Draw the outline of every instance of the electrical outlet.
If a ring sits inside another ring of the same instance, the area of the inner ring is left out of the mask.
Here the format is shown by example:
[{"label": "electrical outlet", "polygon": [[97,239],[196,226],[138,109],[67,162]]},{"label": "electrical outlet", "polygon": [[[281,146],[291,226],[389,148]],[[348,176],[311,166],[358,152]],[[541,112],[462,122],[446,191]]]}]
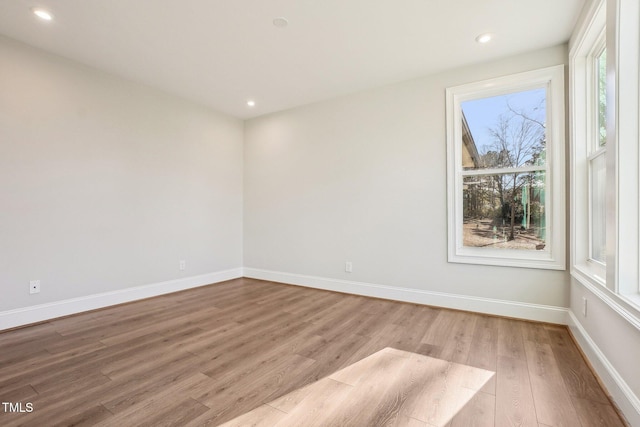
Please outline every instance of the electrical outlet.
[{"label": "electrical outlet", "polygon": [[351,273],[353,270],[353,266],[351,261],[346,261],[345,264],[345,272]]},{"label": "electrical outlet", "polygon": [[179,263],[179,270],[182,271],[186,270],[186,260],[180,260]]},{"label": "electrical outlet", "polygon": [[583,300],[582,313],[584,317],[587,317],[587,298],[585,297],[583,297]]},{"label": "electrical outlet", "polygon": [[40,287],[41,283],[40,280],[34,280],[30,281],[29,289],[29,293],[32,294],[39,293],[40,291]]}]

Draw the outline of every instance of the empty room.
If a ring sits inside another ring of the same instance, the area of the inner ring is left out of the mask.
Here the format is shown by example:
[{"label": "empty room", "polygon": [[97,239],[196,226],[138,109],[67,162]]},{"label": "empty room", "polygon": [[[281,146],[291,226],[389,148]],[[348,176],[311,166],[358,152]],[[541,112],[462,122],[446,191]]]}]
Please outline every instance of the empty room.
[{"label": "empty room", "polygon": [[640,5],[637,0],[182,0],[7,0],[0,2],[0,426],[282,426],[541,427],[640,426]]}]

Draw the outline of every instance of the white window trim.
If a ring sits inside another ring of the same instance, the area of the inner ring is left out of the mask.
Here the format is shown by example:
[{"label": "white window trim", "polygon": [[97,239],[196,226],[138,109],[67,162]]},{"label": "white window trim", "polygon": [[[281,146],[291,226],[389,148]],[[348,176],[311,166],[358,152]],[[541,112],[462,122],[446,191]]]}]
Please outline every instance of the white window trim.
[{"label": "white window trim", "polygon": [[[448,200],[448,262],[562,270],[566,270],[565,251],[565,226],[564,129],[564,65],[559,65],[546,68],[453,87],[446,89],[447,135],[447,159],[448,163],[447,178]],[[547,105],[547,122],[546,181],[547,247],[542,251],[534,251],[464,247],[463,242],[462,226],[463,222],[462,195],[463,184],[462,165],[462,134],[461,103],[469,100],[500,95],[507,93],[532,89],[546,87]]]},{"label": "white window trim", "polygon": [[571,271],[574,276],[586,281],[591,285],[604,286],[606,282],[606,270],[603,265],[590,260],[590,246],[591,234],[589,213],[590,207],[589,201],[590,193],[589,167],[588,160],[591,153],[591,144],[588,142],[593,140],[597,125],[593,123],[594,116],[593,105],[595,93],[592,63],[593,56],[600,45],[606,21],[606,12],[604,2],[593,2],[585,24],[578,29],[570,50],[570,103],[569,107],[571,120],[571,214]]},{"label": "white window trim", "polygon": [[[640,156],[638,145],[640,114],[639,43],[638,19],[640,12],[637,0],[621,0],[608,2],[602,0],[593,2],[570,41],[570,101],[571,135],[571,275],[619,314],[640,329],[640,271],[638,266],[640,239],[640,226],[638,216],[640,209],[640,178],[638,171]],[[607,34],[607,185],[607,257],[606,274],[601,265],[589,260],[589,247],[588,196],[588,173],[587,162],[591,154],[586,143],[594,130],[593,117],[587,106],[593,91],[590,64],[591,58],[596,51],[605,23]],[[626,52],[621,58],[620,51]]]},{"label": "white window trim", "polygon": [[612,154],[607,156],[607,179],[611,181],[609,188],[615,189],[610,196],[607,219],[607,264],[615,268],[607,268],[607,287],[640,310],[640,273],[638,260],[640,259],[640,226],[639,222],[640,182],[638,170],[640,164],[638,119],[640,115],[639,73],[640,49],[639,30],[640,6],[637,0],[619,0],[607,2],[607,103],[614,108],[608,108],[607,127],[607,145]]}]

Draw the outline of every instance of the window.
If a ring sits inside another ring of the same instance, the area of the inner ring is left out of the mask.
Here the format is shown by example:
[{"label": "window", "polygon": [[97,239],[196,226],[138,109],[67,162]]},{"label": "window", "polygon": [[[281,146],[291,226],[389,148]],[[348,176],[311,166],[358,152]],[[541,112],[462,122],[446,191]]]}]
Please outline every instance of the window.
[{"label": "window", "polygon": [[606,62],[605,27],[606,10],[603,2],[595,11],[591,23],[579,42],[575,43],[570,56],[571,83],[570,87],[572,119],[572,174],[571,178],[572,206],[572,271],[588,278],[593,285],[605,286],[606,281],[607,227],[607,133]]},{"label": "window", "polygon": [[640,48],[640,4],[635,0],[620,0],[616,2],[601,0],[592,3],[572,38],[570,45],[571,153],[571,184],[572,194],[571,225],[571,272],[572,276],[620,313],[640,326],[640,273],[638,262],[640,255],[640,177],[638,171],[640,163],[638,119],[640,115],[639,78]]},{"label": "window", "polygon": [[447,118],[449,221],[449,261],[534,268],[564,269],[564,183],[563,129],[564,111],[563,66],[559,66],[455,87],[447,89]]},{"label": "window", "polygon": [[588,189],[589,205],[589,261],[597,263],[603,266],[606,264],[606,122],[606,49],[603,36],[601,40],[597,43],[595,53],[588,55],[588,61],[590,70],[588,83],[591,87],[592,94],[589,98],[589,103],[587,107],[590,111],[590,122],[594,128],[585,142],[588,146],[588,165],[589,185]]}]

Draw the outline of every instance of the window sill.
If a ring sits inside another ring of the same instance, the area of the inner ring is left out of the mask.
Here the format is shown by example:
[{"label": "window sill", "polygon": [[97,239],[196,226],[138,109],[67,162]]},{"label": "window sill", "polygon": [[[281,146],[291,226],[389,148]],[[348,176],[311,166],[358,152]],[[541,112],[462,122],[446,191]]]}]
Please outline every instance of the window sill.
[{"label": "window sill", "polygon": [[560,270],[566,270],[564,259],[554,259],[549,251],[524,251],[504,249],[494,249],[466,247],[450,252],[448,261],[455,263],[477,264],[497,266],[526,268]]},{"label": "window sill", "polygon": [[573,270],[572,275],[580,274],[583,280],[587,280],[594,286],[599,286],[606,290],[606,269],[602,266],[592,262],[586,262],[586,263],[575,265]]},{"label": "window sill", "polygon": [[583,266],[574,266],[571,272],[571,276],[575,279],[614,311],[627,321],[640,332],[640,293],[620,295],[613,292],[607,288],[603,280],[595,275],[588,273],[588,269]]},{"label": "window sill", "polygon": [[640,317],[640,293],[634,293],[632,294],[621,294],[620,297],[624,302],[630,306],[638,313],[638,317]]}]

